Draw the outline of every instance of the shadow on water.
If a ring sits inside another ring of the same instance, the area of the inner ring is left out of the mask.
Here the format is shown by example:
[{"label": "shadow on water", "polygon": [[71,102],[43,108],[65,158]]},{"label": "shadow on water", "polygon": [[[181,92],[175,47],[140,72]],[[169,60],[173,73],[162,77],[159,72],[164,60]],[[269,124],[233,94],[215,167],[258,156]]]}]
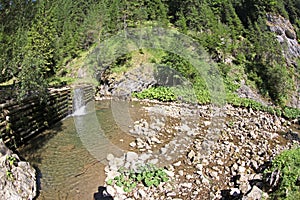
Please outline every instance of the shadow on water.
[{"label": "shadow on water", "polygon": [[[53,125],[47,129],[41,132],[36,134],[28,140],[21,146],[17,149],[16,148],[16,152],[22,160],[29,160],[33,167],[36,171],[36,175],[37,193],[36,197],[33,199],[35,200],[39,197],[41,188],[41,180],[43,176],[41,171],[36,163],[41,163],[43,158],[42,158],[41,154],[36,154],[37,149],[42,149],[48,142],[50,140],[63,130],[62,126],[62,122],[57,122],[57,123]],[[23,157],[24,153],[27,155],[26,158]]]},{"label": "shadow on water", "polygon": [[64,199],[93,199],[94,194],[97,190],[99,185],[102,185],[104,180],[104,166],[98,160],[93,157],[82,143],[80,136],[77,132],[75,125],[74,117],[71,116],[66,118],[41,134],[38,135],[31,139],[29,143],[20,149],[20,153],[30,164],[36,168],[37,176],[37,181],[39,196],[36,197],[36,200],[49,199],[57,200]]},{"label": "shadow on water", "polygon": [[25,150],[28,154],[32,154],[37,151],[35,150],[42,148],[51,138],[55,137],[55,135],[63,130],[62,123],[61,121],[56,123],[47,129],[41,132],[36,134],[28,140],[24,142],[24,144],[17,149],[17,153],[24,152]]}]

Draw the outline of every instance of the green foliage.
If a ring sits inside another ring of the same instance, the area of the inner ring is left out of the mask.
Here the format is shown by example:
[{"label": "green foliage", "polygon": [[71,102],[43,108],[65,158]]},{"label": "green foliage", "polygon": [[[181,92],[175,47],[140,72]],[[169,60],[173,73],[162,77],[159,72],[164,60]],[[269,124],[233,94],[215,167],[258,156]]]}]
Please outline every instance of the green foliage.
[{"label": "green foliage", "polygon": [[14,177],[11,171],[9,169],[8,171],[7,169],[6,174],[7,179],[12,181],[13,179],[14,181]]},{"label": "green foliage", "polygon": [[161,87],[152,87],[144,90],[140,92],[133,93],[132,96],[141,99],[148,99],[152,100],[154,99],[159,100],[164,102],[168,102],[177,100],[177,98],[172,89],[168,87],[164,87],[160,86]]},{"label": "green foliage", "polygon": [[13,174],[11,170],[14,165],[15,165],[17,160],[16,159],[15,157],[11,156],[6,156],[6,160],[8,161],[8,168],[6,170],[6,175],[7,179],[12,181],[13,179],[14,181],[14,177]]},{"label": "green foliage", "polygon": [[[8,1],[0,0],[0,42],[0,83],[12,80],[20,91],[20,96],[23,97],[35,91],[38,93],[48,86],[47,79],[57,75],[72,59],[78,57],[82,51],[86,51],[96,43],[104,40],[119,31],[131,27],[153,26],[174,27],[193,38],[209,52],[213,60],[219,63],[226,63],[230,60],[244,68],[248,79],[253,82],[262,94],[270,98],[279,105],[285,105],[294,91],[293,79],[300,73],[293,74],[282,55],[282,49],[273,34],[267,30],[265,14],[269,12],[282,15],[290,20],[294,26],[299,40],[300,26],[300,4],[298,0],[212,0],[142,0],[125,1],[117,0],[103,0],[99,1],[87,0],[52,0],[27,1],[21,0]],[[185,60],[174,55],[168,54],[162,60],[161,64],[169,65],[192,83],[199,102],[205,103],[211,100],[204,82],[195,70]],[[127,68],[114,69],[122,73]]]},{"label": "green foliage", "polygon": [[7,156],[6,159],[8,160],[10,168],[11,167],[15,164],[16,160],[17,161],[15,157],[11,156]]},{"label": "green foliage", "polygon": [[283,109],[283,116],[289,119],[295,119],[300,117],[300,109],[288,107],[289,106],[285,106]]},{"label": "green foliage", "polygon": [[49,87],[60,87],[64,86],[69,85],[75,81],[75,79],[74,78],[66,77],[53,77],[49,79]]},{"label": "green foliage", "polygon": [[39,57],[40,67],[39,65],[40,70],[44,75],[46,77],[54,74],[55,70],[54,68],[56,65],[54,58],[55,49],[54,45],[57,33],[54,26],[55,20],[53,16],[51,15],[50,10],[47,10],[47,5],[45,1],[41,1],[34,21],[27,34],[27,44],[25,47],[25,56]]},{"label": "green foliage", "polygon": [[248,56],[246,66],[246,72],[249,79],[255,82],[257,87],[264,96],[269,97],[276,103],[281,106],[285,104],[293,89],[293,73],[289,69],[285,62],[281,52],[281,48],[279,44],[274,37],[270,32],[266,31],[266,27],[264,18],[259,18],[258,21],[251,25],[249,35],[248,37],[251,38],[253,46],[251,47],[253,54]]},{"label": "green foliage", "polygon": [[279,188],[272,196],[272,198],[279,199],[283,199],[292,200],[297,199],[300,195],[300,186],[296,185],[297,180],[300,176],[300,148],[298,147],[293,149],[284,151],[277,156],[275,158],[272,162],[272,168],[265,172],[271,172],[277,170],[280,172],[281,178]]},{"label": "green foliage", "polygon": [[181,57],[177,55],[172,53],[169,53],[163,57],[161,61],[161,64],[165,65],[173,69],[181,75],[190,80],[193,80],[199,73],[188,61]]},{"label": "green foliage", "polygon": [[124,192],[130,192],[140,183],[147,187],[157,187],[161,184],[159,183],[167,182],[169,179],[166,173],[163,168],[158,168],[151,164],[147,164],[147,165],[139,167],[138,172],[133,172],[135,171],[125,169],[123,168],[119,169],[120,175],[115,177],[114,178],[107,181],[107,185],[116,185],[123,188]]},{"label": "green foliage", "polygon": [[[187,99],[187,101],[191,101],[194,102],[194,99],[192,99],[188,100],[187,96],[188,95],[192,96],[195,95],[199,103],[203,104],[211,102],[210,101],[210,95],[206,84],[204,79],[201,76],[199,71],[186,60],[175,54],[171,53],[167,53],[162,59],[161,62],[164,66],[169,67],[175,71],[173,73],[168,70],[166,75],[165,76],[165,77],[169,77],[170,80],[170,74],[174,74],[174,76],[179,76],[184,78],[187,80],[181,81],[174,81],[174,77],[172,80],[173,80],[173,84],[174,86],[178,85],[182,85],[184,87],[187,83],[185,82],[188,82],[193,85],[191,87],[194,91],[186,90],[185,91],[186,94],[182,94],[182,89],[180,90],[177,89],[175,94],[177,97],[180,96],[184,99]],[[159,72],[160,74],[163,72]]]}]

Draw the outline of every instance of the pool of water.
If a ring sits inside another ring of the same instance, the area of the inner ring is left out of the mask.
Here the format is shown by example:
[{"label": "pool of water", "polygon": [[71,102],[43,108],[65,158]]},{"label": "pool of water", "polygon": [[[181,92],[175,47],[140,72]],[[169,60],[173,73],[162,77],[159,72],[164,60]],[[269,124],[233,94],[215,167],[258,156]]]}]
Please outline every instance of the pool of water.
[{"label": "pool of water", "polygon": [[[85,115],[67,117],[55,126],[36,137],[27,145],[19,150],[22,157],[31,163],[38,171],[38,178],[40,194],[37,199],[51,199],[59,200],[62,199],[93,199],[94,193],[98,193],[98,187],[103,185],[105,178],[104,169],[106,162],[106,157],[108,153],[119,154],[124,150],[128,150],[130,144],[135,138],[127,133],[130,121],[138,119],[143,114],[140,108],[140,104],[135,102],[114,104],[108,100],[95,103],[97,104],[88,105],[97,112],[89,112]],[[123,120],[118,119],[118,112],[126,112],[127,109],[129,116]],[[114,109],[111,109],[113,105]]]}]

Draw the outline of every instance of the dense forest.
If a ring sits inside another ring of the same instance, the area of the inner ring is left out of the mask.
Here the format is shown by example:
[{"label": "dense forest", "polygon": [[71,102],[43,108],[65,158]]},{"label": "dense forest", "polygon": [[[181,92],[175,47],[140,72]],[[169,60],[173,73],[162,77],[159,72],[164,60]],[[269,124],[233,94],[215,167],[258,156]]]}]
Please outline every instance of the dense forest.
[{"label": "dense forest", "polygon": [[[282,52],[282,47],[276,39],[275,34],[269,31],[266,24],[267,13],[283,16],[292,23],[299,39],[300,35],[300,1],[296,0],[164,0],[102,0],[98,1],[92,0],[39,0],[35,1],[13,0],[0,0],[0,38],[1,42],[0,51],[0,84],[12,84],[20,92],[20,96],[24,97],[31,91],[43,90],[55,78],[65,76],[68,72],[65,67],[68,63],[93,47],[97,42],[105,40],[119,31],[130,27],[157,26],[168,28],[173,28],[195,39],[199,44],[205,48],[213,60],[217,62],[229,90],[233,90],[235,79],[233,71],[242,71],[242,75],[246,75],[247,84],[257,89],[262,95],[278,105],[286,105],[291,97],[296,91],[296,80],[299,74],[299,65],[296,57],[292,63],[286,60]],[[167,62],[177,60],[182,66],[186,62],[176,59],[176,55],[168,54],[163,60]]]}]

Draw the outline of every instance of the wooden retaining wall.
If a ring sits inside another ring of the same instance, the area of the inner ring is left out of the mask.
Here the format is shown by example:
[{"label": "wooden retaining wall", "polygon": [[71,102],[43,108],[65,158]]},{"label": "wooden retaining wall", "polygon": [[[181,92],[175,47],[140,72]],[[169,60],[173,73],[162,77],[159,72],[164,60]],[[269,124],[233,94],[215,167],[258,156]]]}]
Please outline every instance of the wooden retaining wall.
[{"label": "wooden retaining wall", "polygon": [[[49,90],[49,94],[47,100],[43,102],[36,98],[28,98],[23,101],[19,103],[15,101],[11,101],[4,103],[0,104],[0,133],[2,138],[6,145],[12,148],[16,148],[28,141],[34,136],[54,124],[58,122],[73,112],[73,103],[72,99],[73,95],[72,88],[66,87],[65,88],[55,89]],[[93,87],[89,85],[74,86],[79,87],[83,89],[85,102],[91,101],[94,97]]]}]

